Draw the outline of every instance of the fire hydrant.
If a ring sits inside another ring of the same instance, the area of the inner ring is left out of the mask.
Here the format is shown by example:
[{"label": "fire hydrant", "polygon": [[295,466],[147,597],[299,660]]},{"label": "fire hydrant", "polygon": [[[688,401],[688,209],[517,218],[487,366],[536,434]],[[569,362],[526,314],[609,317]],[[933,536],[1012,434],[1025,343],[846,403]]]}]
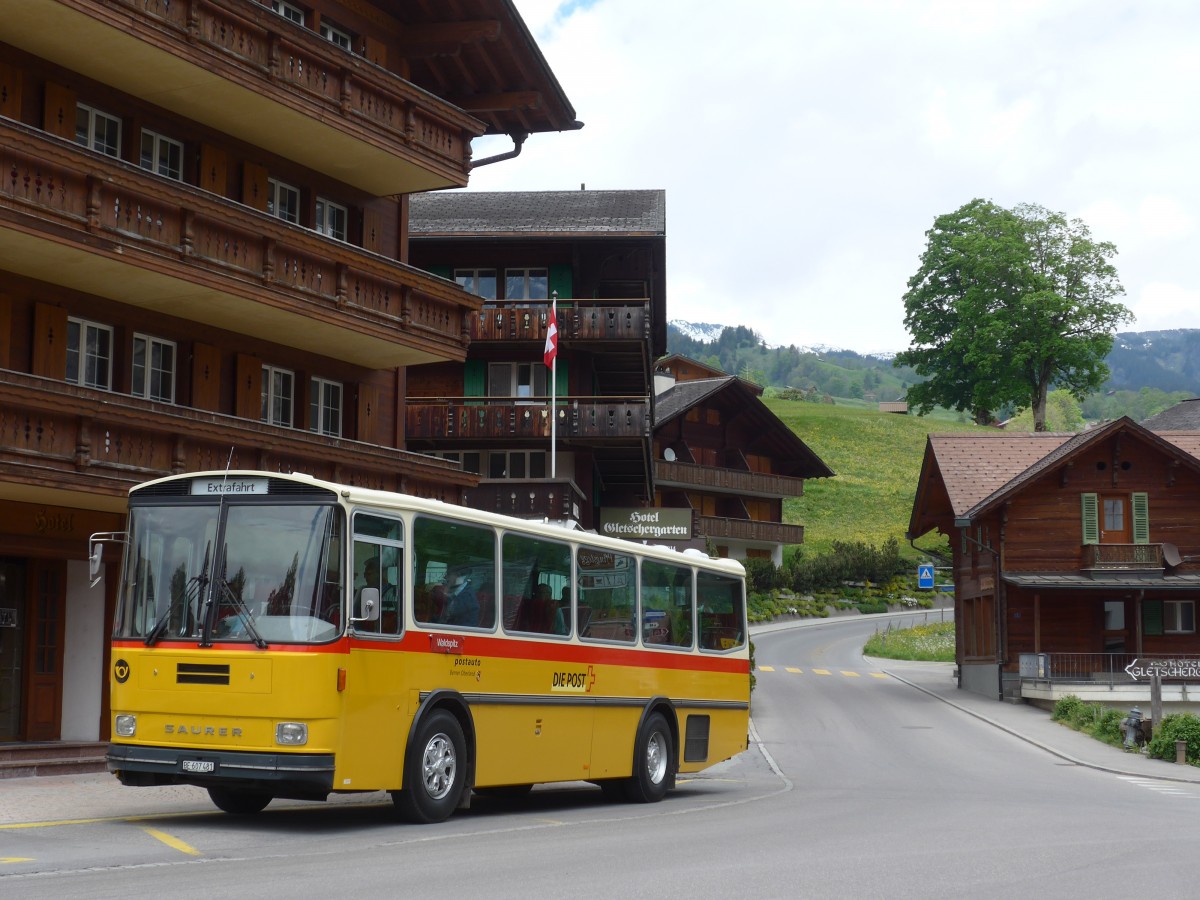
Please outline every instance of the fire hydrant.
[{"label": "fire hydrant", "polygon": [[1124,735],[1124,744],[1125,748],[1130,749],[1136,747],[1141,730],[1142,714],[1139,707],[1135,706],[1130,711],[1126,718],[1121,721],[1121,728]]}]

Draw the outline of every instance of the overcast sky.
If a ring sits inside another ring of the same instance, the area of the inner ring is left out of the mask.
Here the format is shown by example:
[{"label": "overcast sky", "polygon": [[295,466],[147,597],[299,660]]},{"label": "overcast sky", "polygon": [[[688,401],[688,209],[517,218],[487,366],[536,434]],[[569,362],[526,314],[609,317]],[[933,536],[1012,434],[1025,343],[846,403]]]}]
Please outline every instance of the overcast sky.
[{"label": "overcast sky", "polygon": [[[1196,253],[1200,187],[1200,3],[1159,0],[964,0],[872,2],[853,0],[570,0],[515,0],[585,127],[579,132],[532,136],[518,159],[481,168],[470,179],[475,190],[665,189],[667,200],[668,317],[751,327],[771,343],[844,347],[862,352],[902,350],[909,345],[901,300],[935,218],[981,196],[1008,208],[1026,201],[1085,220],[1095,239],[1112,241],[1135,331],[1200,326],[1200,254]],[[509,148],[507,140],[475,147],[477,158]]]}]

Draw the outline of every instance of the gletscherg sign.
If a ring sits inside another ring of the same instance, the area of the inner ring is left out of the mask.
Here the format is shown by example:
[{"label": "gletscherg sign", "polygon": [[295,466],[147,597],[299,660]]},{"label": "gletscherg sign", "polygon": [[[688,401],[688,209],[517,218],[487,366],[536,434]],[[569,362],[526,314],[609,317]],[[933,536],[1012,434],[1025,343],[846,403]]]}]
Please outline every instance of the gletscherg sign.
[{"label": "gletscherg sign", "polygon": [[684,540],[692,538],[692,511],[687,509],[632,509],[611,508],[600,510],[601,534],[628,539],[668,539]]}]

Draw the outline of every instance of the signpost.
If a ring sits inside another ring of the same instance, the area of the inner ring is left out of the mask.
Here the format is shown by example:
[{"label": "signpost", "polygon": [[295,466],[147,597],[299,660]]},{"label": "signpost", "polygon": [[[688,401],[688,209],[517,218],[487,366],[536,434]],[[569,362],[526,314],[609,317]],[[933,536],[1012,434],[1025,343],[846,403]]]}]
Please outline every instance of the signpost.
[{"label": "signpost", "polygon": [[1162,680],[1165,677],[1200,680],[1200,659],[1158,658],[1136,658],[1125,667],[1125,671],[1136,681],[1148,678],[1150,682],[1151,698],[1151,720],[1156,727],[1161,720]]},{"label": "signpost", "polygon": [[935,587],[935,573],[934,565],[930,564],[918,564],[917,571],[918,589],[931,590]]}]

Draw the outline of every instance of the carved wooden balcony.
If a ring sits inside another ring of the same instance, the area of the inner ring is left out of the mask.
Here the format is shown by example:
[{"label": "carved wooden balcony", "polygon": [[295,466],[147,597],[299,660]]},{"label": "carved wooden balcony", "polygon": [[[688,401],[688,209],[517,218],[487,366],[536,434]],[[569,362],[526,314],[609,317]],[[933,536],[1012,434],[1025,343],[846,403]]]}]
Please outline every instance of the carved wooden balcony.
[{"label": "carved wooden balcony", "polygon": [[764,521],[708,516],[698,516],[698,528],[701,533],[712,539],[732,539],[785,544],[802,544],[804,539],[804,526]]},{"label": "carved wooden balcony", "polygon": [[467,491],[464,504],[474,509],[530,519],[548,519],[554,521],[575,521],[588,528],[591,508],[579,487],[569,479],[547,479],[482,479],[477,486]]},{"label": "carved wooden balcony", "polygon": [[0,118],[0,253],[10,271],[186,319],[205,323],[375,369],[446,359],[464,360],[466,352],[466,318],[479,301],[444,279],[302,228],[205,191],[90,152],[72,143]]},{"label": "carved wooden balcony", "polygon": [[484,131],[483,123],[391,72],[272,12],[266,5],[239,0],[0,0],[4,42],[225,133],[380,196],[468,184],[470,140]]},{"label": "carved wooden balcony", "polygon": [[1162,572],[1165,568],[1162,544],[1090,544],[1083,547],[1085,569],[1112,571],[1155,571]]},{"label": "carved wooden balcony", "polygon": [[0,369],[0,475],[10,483],[35,484],[113,498],[113,508],[121,508],[131,485],[175,473],[232,467],[294,472],[385,490],[400,490],[457,503],[463,490],[475,484],[478,477],[464,472],[456,465],[414,453],[165,404]]},{"label": "carved wooden balcony", "polygon": [[660,488],[667,487],[734,493],[742,495],[769,497],[798,497],[803,495],[805,479],[773,474],[764,474],[727,468],[702,466],[695,464],[676,461],[655,460],[655,482]]},{"label": "carved wooden balcony", "polygon": [[[549,399],[534,400],[488,397],[425,398],[409,397],[406,404],[406,434],[409,439],[498,440],[549,439],[551,432]],[[644,398],[625,398],[567,397],[558,399],[556,435],[559,439],[577,439],[585,442],[610,438],[646,438],[649,433],[649,402]]]},{"label": "carved wooden balcony", "polygon": [[[649,301],[592,300],[559,302],[556,316],[560,344],[575,341],[600,342],[649,342]],[[531,343],[544,345],[550,305],[544,304],[489,304],[469,317],[471,342]]]}]

